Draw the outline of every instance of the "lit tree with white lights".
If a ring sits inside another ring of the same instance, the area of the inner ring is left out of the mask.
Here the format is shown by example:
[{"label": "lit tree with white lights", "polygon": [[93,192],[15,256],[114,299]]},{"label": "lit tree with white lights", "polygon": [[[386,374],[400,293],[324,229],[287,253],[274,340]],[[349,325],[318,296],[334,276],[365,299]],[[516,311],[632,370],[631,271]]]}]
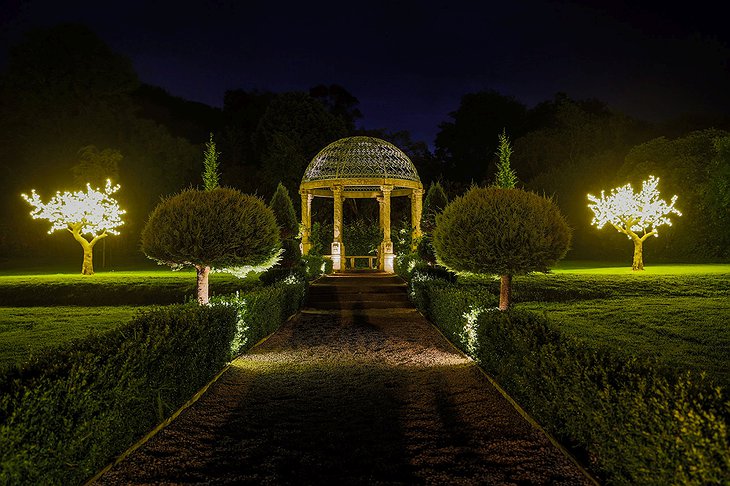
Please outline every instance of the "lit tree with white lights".
[{"label": "lit tree with white lights", "polygon": [[618,231],[626,235],[634,244],[634,250],[632,270],[643,270],[643,242],[651,236],[658,236],[657,227],[666,224],[672,226],[669,216],[673,213],[681,217],[681,212],[674,207],[677,198],[675,194],[669,203],[659,198],[660,194],[657,188],[660,179],[650,175],[648,180],[642,182],[642,192],[635,194],[630,183],[612,190],[608,197],[602,190],[600,198],[588,194],[588,198],[593,204],[587,205],[594,213],[592,224],[601,229],[605,224],[609,223]]},{"label": "lit tree with white lights", "polygon": [[22,197],[34,207],[30,213],[33,219],[45,219],[51,222],[52,226],[48,233],[65,229],[70,232],[83,248],[83,261],[81,274],[86,275],[93,275],[93,248],[96,243],[109,235],[119,235],[117,228],[123,224],[121,216],[127,212],[120,209],[118,201],[111,196],[120,189],[119,184],[112,186],[111,181],[107,179],[106,186],[102,192],[99,188],[93,189],[87,182],[86,191],[56,193],[48,203],[43,203],[39,195],[33,189],[30,196],[22,193]]}]

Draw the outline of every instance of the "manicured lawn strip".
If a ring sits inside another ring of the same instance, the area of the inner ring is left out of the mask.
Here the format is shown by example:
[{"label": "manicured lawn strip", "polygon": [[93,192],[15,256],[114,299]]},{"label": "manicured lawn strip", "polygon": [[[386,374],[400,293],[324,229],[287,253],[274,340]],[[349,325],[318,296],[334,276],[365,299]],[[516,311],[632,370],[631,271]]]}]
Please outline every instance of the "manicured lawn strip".
[{"label": "manicured lawn strip", "polygon": [[730,273],[730,264],[723,263],[713,264],[676,263],[670,264],[650,264],[641,272],[636,272],[631,269],[631,261],[625,262],[569,261],[560,261],[550,272],[557,274],[565,273],[576,274],[588,273],[589,274],[640,275],[669,275],[698,274]]},{"label": "manicured lawn strip", "polygon": [[[0,276],[0,306],[30,306],[79,305],[84,306],[145,305],[182,303],[193,298],[195,294],[196,279],[194,271],[186,270],[176,272],[168,271],[137,271],[96,273],[92,276],[83,276],[79,274],[69,274],[9,275]],[[210,277],[210,295],[223,295],[238,291],[248,291],[261,285],[257,278],[242,279],[226,274],[213,273]]]},{"label": "manicured lawn strip", "polygon": [[115,306],[80,307],[75,306],[58,306],[54,307],[0,307],[0,370],[9,365],[27,360],[29,355],[43,348],[58,346],[74,339],[86,337],[93,333],[101,333],[127,323],[134,315],[146,307]]},{"label": "manicured lawn strip", "polygon": [[707,371],[709,375],[730,390],[730,329],[727,324],[730,317],[730,299],[719,297],[655,297],[643,296],[639,298],[624,298],[598,299],[569,302],[524,303],[519,305],[520,309],[543,312],[565,332],[595,346],[607,347],[622,354],[656,358],[673,368]]},{"label": "manicured lawn strip", "polygon": [[[522,276],[515,276],[513,280],[513,299],[516,305],[522,302],[538,301],[545,302],[561,302],[601,298],[651,297],[658,296],[676,297],[683,296],[710,297],[730,297],[730,265],[724,265],[725,272],[701,273],[702,265],[694,273],[685,268],[685,273],[667,273],[657,274],[636,272],[627,274],[568,271],[545,274],[538,273]],[[495,278],[471,275],[458,277],[460,285],[484,286],[492,293],[499,294],[499,280]]]},{"label": "manicured lawn strip", "polygon": [[[569,271],[521,276],[513,278],[514,308],[543,312],[565,332],[597,347],[607,347],[619,354],[656,358],[670,368],[689,369],[700,372],[706,371],[721,384],[730,388],[730,306],[730,265],[673,265],[656,274],[629,271],[625,274],[609,273],[590,273],[587,268],[583,271]],[[458,287],[468,289],[467,295],[498,294],[499,282],[493,278],[478,276],[460,276]],[[486,297],[482,297],[482,306],[491,305]],[[706,274],[701,272],[708,269],[712,272]]]}]

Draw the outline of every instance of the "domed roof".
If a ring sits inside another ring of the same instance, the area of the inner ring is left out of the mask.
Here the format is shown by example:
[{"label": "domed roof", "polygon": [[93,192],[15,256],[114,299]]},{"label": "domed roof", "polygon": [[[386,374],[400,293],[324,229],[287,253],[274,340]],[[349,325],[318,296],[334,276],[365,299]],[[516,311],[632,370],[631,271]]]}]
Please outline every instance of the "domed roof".
[{"label": "domed roof", "polygon": [[312,159],[303,176],[302,183],[317,181],[329,181],[341,179],[399,179],[420,183],[420,179],[413,164],[406,154],[394,145],[381,139],[365,136],[357,136],[339,139],[324,148]]}]

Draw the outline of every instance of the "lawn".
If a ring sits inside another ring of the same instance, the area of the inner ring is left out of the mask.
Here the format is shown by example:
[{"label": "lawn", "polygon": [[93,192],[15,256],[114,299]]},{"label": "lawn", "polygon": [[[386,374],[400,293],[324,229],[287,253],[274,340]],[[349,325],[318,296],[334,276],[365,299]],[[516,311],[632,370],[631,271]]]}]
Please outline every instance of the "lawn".
[{"label": "lawn", "polygon": [[0,369],[24,360],[31,354],[45,347],[57,346],[74,339],[84,337],[92,333],[104,332],[127,322],[143,307],[121,306],[102,306],[90,307],[68,306],[56,306],[52,307],[0,307]]},{"label": "lawn", "polygon": [[[78,273],[39,273],[25,274],[18,270],[5,271],[0,276],[0,369],[25,359],[32,353],[46,347],[54,347],[93,332],[104,332],[127,322],[139,310],[146,306],[182,303],[195,298],[196,276],[193,270],[172,271],[160,268],[151,270],[133,271],[98,272],[92,276],[83,276]],[[260,285],[257,279],[242,280],[227,274],[210,274],[210,295],[228,294],[239,290],[245,290]]]},{"label": "lawn", "polygon": [[[184,270],[173,272],[168,269],[139,271],[98,272],[92,276],[84,276],[78,273],[35,274],[7,273],[0,275],[0,306],[28,306],[83,305],[87,306],[140,305],[182,303],[195,297],[196,277],[194,270]],[[243,280],[227,274],[213,273],[210,277],[210,295],[226,294],[260,285],[256,278]]]},{"label": "lawn", "polygon": [[[730,265],[660,265],[648,267],[645,272],[633,272],[625,266],[595,266],[582,262],[566,262],[549,274],[537,274],[515,277],[513,281],[514,301],[515,307],[544,313],[569,333],[598,347],[609,347],[621,353],[655,357],[671,368],[705,371],[730,390]],[[475,277],[459,278],[465,285],[486,285],[493,292],[497,292],[499,283],[494,280]]]}]

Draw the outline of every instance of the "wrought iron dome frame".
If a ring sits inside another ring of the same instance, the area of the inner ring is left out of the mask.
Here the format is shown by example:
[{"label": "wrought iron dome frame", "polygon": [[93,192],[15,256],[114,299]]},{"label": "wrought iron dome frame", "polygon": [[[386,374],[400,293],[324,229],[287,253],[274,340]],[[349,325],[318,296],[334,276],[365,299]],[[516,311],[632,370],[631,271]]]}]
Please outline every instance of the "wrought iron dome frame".
[{"label": "wrought iron dome frame", "polygon": [[331,257],[335,271],[345,270],[346,256],[342,238],[343,224],[343,201],[347,198],[376,198],[380,207],[380,225],[384,237],[378,251],[379,269],[393,273],[393,244],[391,240],[391,197],[408,196],[411,200],[412,238],[414,242],[421,236],[420,224],[422,208],[423,187],[415,167],[406,154],[393,144],[374,137],[356,136],[341,139],[327,145],[314,157],[306,169],[300,186],[302,217],[302,252],[306,255],[311,247],[311,205],[314,197],[325,197],[334,199],[333,236]]},{"label": "wrought iron dome frame", "polygon": [[392,196],[407,196],[415,189],[422,189],[423,187],[415,167],[406,154],[393,144],[379,138],[364,136],[355,136],[340,139],[326,146],[314,157],[306,169],[300,186],[300,190],[309,190],[315,197],[332,197],[332,187],[341,186],[346,193],[346,197],[355,198],[376,198],[382,185],[393,186]]}]

